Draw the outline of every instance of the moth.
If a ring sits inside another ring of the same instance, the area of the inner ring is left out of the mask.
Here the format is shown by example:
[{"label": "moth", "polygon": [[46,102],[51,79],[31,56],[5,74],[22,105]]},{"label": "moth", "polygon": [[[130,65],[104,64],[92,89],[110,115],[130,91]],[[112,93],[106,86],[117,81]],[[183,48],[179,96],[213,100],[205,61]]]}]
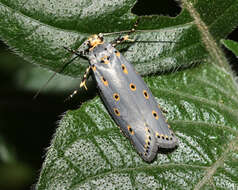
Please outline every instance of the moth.
[{"label": "moth", "polygon": [[[91,73],[97,84],[101,98],[110,114],[121,130],[134,146],[136,150],[144,161],[149,162],[153,161],[157,154],[158,148],[168,148],[168,149],[176,147],[178,143],[176,136],[167,123],[155,98],[139,74],[137,74],[134,68],[126,59],[115,47],[117,45],[129,39],[129,34],[118,38],[112,42],[104,42],[102,34],[92,36],[84,43],[89,47],[83,51],[76,51],[66,48],[70,51],[83,58],[88,60],[89,64],[80,86],[87,88],[85,83],[88,76]],[[76,90],[71,96],[72,96],[78,92]],[[132,29],[131,33],[135,31]]]}]

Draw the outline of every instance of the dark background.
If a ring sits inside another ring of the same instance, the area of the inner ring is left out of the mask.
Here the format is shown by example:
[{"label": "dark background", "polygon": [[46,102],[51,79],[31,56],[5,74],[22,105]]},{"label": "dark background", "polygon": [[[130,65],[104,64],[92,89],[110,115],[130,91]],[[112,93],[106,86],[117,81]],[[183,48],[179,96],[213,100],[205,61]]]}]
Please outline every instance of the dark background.
[{"label": "dark background", "polygon": [[[29,189],[33,187],[33,184],[37,182],[41,166],[44,160],[44,156],[57,126],[57,122],[65,111],[69,109],[74,109],[78,107],[77,99],[69,102],[64,102],[65,98],[69,95],[70,88],[66,91],[61,90],[57,91],[43,91],[36,99],[32,99],[36,91],[21,87],[21,81],[28,80],[21,77],[21,73],[24,74],[23,70],[30,71],[33,66],[14,54],[8,48],[1,40],[0,43],[0,127],[0,189]],[[160,0],[157,6],[158,0],[139,0],[132,10],[133,13],[139,15],[164,15],[174,17],[180,13],[181,9],[176,1],[168,0]],[[235,73],[238,72],[237,58],[229,51],[223,48],[230,63]],[[238,31],[236,28],[227,38],[238,42]],[[85,94],[91,98],[95,94]],[[47,74],[44,82],[48,79]],[[81,102],[84,100],[78,100]]]}]

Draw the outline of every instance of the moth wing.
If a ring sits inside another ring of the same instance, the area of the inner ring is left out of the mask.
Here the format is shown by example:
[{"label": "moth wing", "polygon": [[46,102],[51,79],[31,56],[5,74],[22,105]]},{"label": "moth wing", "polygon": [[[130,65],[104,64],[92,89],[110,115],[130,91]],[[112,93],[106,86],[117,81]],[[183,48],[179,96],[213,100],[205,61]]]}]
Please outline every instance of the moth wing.
[{"label": "moth wing", "polygon": [[178,141],[175,135],[170,127],[166,121],[165,117],[163,115],[159,105],[156,100],[152,93],[145,83],[141,76],[136,73],[132,65],[131,65],[122,55],[120,59],[126,67],[128,71],[128,75],[129,75],[127,79],[128,83],[134,83],[136,86],[136,92],[137,90],[135,105],[136,103],[139,110],[140,110],[141,116],[145,119],[148,126],[153,132],[156,140],[157,145],[162,148],[173,148],[177,146],[178,142]]},{"label": "moth wing", "polygon": [[[104,44],[96,47],[93,53],[96,57],[95,66],[93,73],[99,89],[101,97],[109,112],[122,131],[131,141],[137,151],[145,161],[151,162],[157,154],[158,147],[171,148],[175,146],[177,142],[176,137],[172,137],[172,132],[169,128],[167,123],[166,123],[155,99],[143,80],[134,70],[131,64],[114,48],[109,44]],[[105,58],[109,61],[100,61]],[[156,113],[159,118],[155,117],[154,113]],[[146,93],[148,97],[147,99]]]}]

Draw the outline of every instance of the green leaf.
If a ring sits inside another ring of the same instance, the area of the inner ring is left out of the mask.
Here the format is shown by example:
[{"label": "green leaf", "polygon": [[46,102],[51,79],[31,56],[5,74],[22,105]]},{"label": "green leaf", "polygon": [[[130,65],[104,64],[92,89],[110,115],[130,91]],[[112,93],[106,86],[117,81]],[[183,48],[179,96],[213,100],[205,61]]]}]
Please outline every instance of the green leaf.
[{"label": "green leaf", "polygon": [[238,56],[238,43],[234,41],[230,40],[226,40],[222,39],[221,42],[225,47],[231,51],[237,56]]},{"label": "green leaf", "polygon": [[[1,59],[0,70],[3,73],[9,78],[13,77],[12,78],[17,89],[21,89],[31,91],[37,91],[44,85],[46,80],[52,76],[53,72],[42,68],[40,67],[36,67],[31,64],[27,62],[22,60],[19,56],[13,54],[6,51],[2,51],[4,52],[0,52]],[[40,93],[47,92],[66,92],[70,94],[72,90],[77,88],[80,81],[71,77],[68,76],[56,75],[44,89],[45,90]],[[6,85],[6,86],[9,85],[6,80],[6,78],[4,82],[4,76],[0,75],[3,79],[1,80],[2,84],[2,87]],[[8,63],[10,62],[11,64]]]},{"label": "green leaf", "polygon": [[3,163],[12,163],[16,161],[16,157],[15,159],[16,156],[14,152],[12,147],[8,145],[8,144],[5,139],[1,136],[0,137],[0,162]]},{"label": "green leaf", "polygon": [[[64,2],[50,1],[27,1],[25,4],[19,1],[2,1],[0,5],[0,35],[5,42],[17,53],[25,59],[36,64],[49,68],[55,71],[59,71],[65,63],[73,56],[62,47],[66,46],[75,49],[79,47],[87,38],[90,34],[127,30],[131,29],[137,17],[129,12],[135,0],[120,1],[110,2],[112,1],[90,2],[87,0],[83,0],[78,3],[71,1]],[[180,67],[186,67],[192,64],[199,62],[205,57],[207,53],[200,39],[200,35],[187,10],[184,10],[177,18],[173,19],[166,17],[160,17],[154,16],[142,18],[136,34],[131,37],[141,40],[149,40],[172,41],[177,43],[158,43],[148,44],[136,43],[129,45],[125,55],[130,62],[134,64],[138,72],[143,75],[171,70]],[[65,69],[64,74],[70,75],[76,77],[82,76],[88,64],[85,60],[79,59]],[[106,40],[114,39],[118,34],[106,36]],[[161,64],[155,64],[150,61],[159,62]]]},{"label": "green leaf", "polygon": [[[223,1],[181,0],[182,12],[175,18],[154,15],[142,17],[137,31],[131,38],[146,40],[173,41],[177,43],[137,43],[124,45],[128,50],[124,54],[140,74],[146,76],[145,80],[163,109],[167,111],[166,117],[179,139],[179,147],[169,154],[159,153],[155,161],[150,164],[144,162],[137,154],[128,140],[121,134],[98,97],[85,103],[77,110],[67,112],[61,120],[47,153],[37,185],[37,189],[237,189],[238,157],[238,141],[237,120],[238,112],[237,85],[231,73],[229,65],[218,43],[230,33],[238,24],[238,0],[229,0]],[[68,1],[62,3],[58,1],[25,1],[25,5],[18,1],[6,1],[0,0],[0,35],[8,45],[27,60],[56,71],[72,56],[61,47],[68,46],[75,49],[79,47],[89,34],[101,32],[116,32],[130,29],[137,17],[129,12],[135,1]],[[68,67],[63,74],[80,77],[88,63],[78,60]],[[114,34],[106,37],[107,41],[118,35]]]},{"label": "green leaf", "polygon": [[[51,71],[43,69],[39,67],[32,67],[26,66],[19,70],[15,75],[16,84],[20,87],[30,91],[31,90],[37,91],[43,86],[44,86],[46,80],[50,78],[54,73]],[[68,76],[58,75],[51,80],[49,84],[47,84],[41,93],[46,92],[51,92],[58,93],[62,92],[66,93],[68,90],[68,94],[70,94],[72,90],[73,89],[77,89],[80,82],[79,80]]]},{"label": "green leaf", "polygon": [[[1,175],[0,186],[1,189],[9,189],[20,188],[24,186],[24,184],[29,183],[33,174],[32,168],[30,168],[30,166],[25,164],[18,161],[17,160],[16,153],[12,145],[10,145],[1,135],[0,137],[0,173],[5,175]],[[14,182],[14,183],[11,182],[15,181]]]},{"label": "green leaf", "polygon": [[67,112],[61,121],[55,135],[53,142],[49,148],[38,185],[38,189],[49,189],[53,187],[63,189],[109,189],[113,188],[128,189],[182,189],[207,186],[211,188],[214,186],[218,188],[237,187],[237,171],[238,173],[237,156],[238,135],[237,128],[237,91],[232,84],[232,80],[230,75],[222,69],[210,63],[203,63],[202,65],[187,70],[160,76],[146,77],[145,80],[162,107],[168,112],[166,116],[174,130],[179,138],[179,148],[170,154],[158,154],[157,159],[151,164],[144,163],[132,147],[130,143],[121,133],[108,114],[105,108],[98,97],[89,102],[83,104],[79,110]]}]

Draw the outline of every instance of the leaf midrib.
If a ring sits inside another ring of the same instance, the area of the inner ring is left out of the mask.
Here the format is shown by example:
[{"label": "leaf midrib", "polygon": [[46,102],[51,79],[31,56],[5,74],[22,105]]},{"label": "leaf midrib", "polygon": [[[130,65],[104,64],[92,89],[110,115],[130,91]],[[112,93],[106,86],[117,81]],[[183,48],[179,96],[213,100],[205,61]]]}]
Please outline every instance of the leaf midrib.
[{"label": "leaf midrib", "polygon": [[141,167],[135,167],[118,169],[114,169],[104,172],[102,172],[96,175],[90,176],[87,177],[78,183],[71,186],[72,189],[74,185],[81,186],[79,185],[88,182],[86,181],[91,181],[91,180],[102,176],[106,176],[107,174],[116,173],[126,173],[124,172],[131,173],[128,171],[142,171],[155,169],[167,167],[180,167],[189,168],[193,167],[194,168],[205,169],[209,168],[206,166],[202,166],[187,164],[160,164],[159,166],[157,165],[152,165],[154,166],[149,165]]},{"label": "leaf midrib", "polygon": [[193,6],[193,4],[187,0],[182,0],[182,5],[187,9],[194,19],[196,25],[201,33],[203,41],[207,49],[214,61],[216,63],[220,66],[225,68],[228,71],[230,71],[230,68],[228,62],[225,57],[223,52],[218,46],[216,42],[210,33],[208,28],[204,22],[202,20],[199,14]]},{"label": "leaf midrib", "polygon": [[229,156],[229,152],[231,152],[235,150],[234,145],[238,143],[238,138],[236,135],[236,138],[229,143],[228,146],[224,146],[223,149],[224,150],[225,150],[218,160],[213,164],[209,167],[207,168],[205,173],[206,173],[202,179],[195,185],[194,190],[198,190],[202,188],[205,183],[211,179],[219,167],[223,166],[224,164],[225,159]]}]

